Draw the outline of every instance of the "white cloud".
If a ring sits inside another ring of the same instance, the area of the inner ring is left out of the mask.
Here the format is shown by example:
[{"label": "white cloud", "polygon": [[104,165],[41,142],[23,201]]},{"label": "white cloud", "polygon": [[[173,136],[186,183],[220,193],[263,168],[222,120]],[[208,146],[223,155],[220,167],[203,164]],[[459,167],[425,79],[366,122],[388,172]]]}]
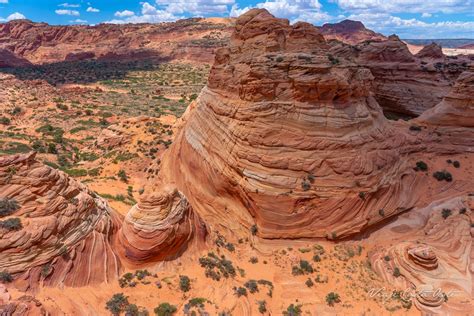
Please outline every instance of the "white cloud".
[{"label": "white cloud", "polygon": [[[156,7],[152,5],[147,2],[143,2],[141,10],[141,15],[133,15],[129,16],[124,19],[116,19],[104,22],[107,23],[119,24],[128,23],[155,23],[175,21],[184,17],[180,16],[177,16],[170,12],[166,10],[157,9]],[[120,12],[115,13],[123,14],[124,11]]]},{"label": "white cloud", "polygon": [[399,13],[403,12],[408,13],[436,13],[434,12],[450,13],[473,12],[474,4],[474,0],[429,0],[425,1],[415,0],[389,0],[391,1],[383,0],[334,0],[341,9],[346,10],[371,13],[381,12],[388,13]]},{"label": "white cloud", "polygon": [[8,0],[0,0],[0,3],[3,4],[7,4],[8,2]]},{"label": "white cloud", "polygon": [[125,10],[123,11],[119,11],[115,12],[114,16],[119,17],[127,17],[134,16],[135,14],[135,13],[129,10]]},{"label": "white cloud", "polygon": [[21,19],[25,19],[26,17],[22,14],[18,12],[16,12],[14,13],[9,15],[6,19],[8,21],[16,20]]},{"label": "white cloud", "polygon": [[86,11],[89,12],[91,12],[95,13],[100,12],[100,10],[96,8],[90,7],[88,7]]},{"label": "white cloud", "polygon": [[74,10],[61,9],[59,10],[55,10],[55,13],[59,15],[67,15],[74,16],[78,16],[81,14],[78,11]]},{"label": "white cloud", "polygon": [[[322,7],[318,0],[265,0],[267,1],[258,3],[253,7],[266,9],[276,17],[288,18],[291,22],[302,21],[313,23],[319,23],[328,21],[335,18],[325,12],[321,11]],[[230,14],[231,17],[237,17],[252,8],[252,7],[239,8],[237,4],[232,6]]]},{"label": "white cloud", "polygon": [[81,6],[78,4],[71,4],[67,3],[64,3],[57,5],[61,7],[74,8],[78,8]]},{"label": "white cloud", "polygon": [[422,13],[422,17],[424,18],[428,18],[432,16],[432,14],[428,13],[424,12],[426,13]]},{"label": "white cloud", "polygon": [[192,12],[193,15],[197,16],[202,15],[206,15],[227,14],[229,11],[229,6],[235,4],[235,0],[176,0],[172,1],[168,0],[155,0],[155,2],[159,8],[168,12],[175,14],[182,14],[188,12]]},{"label": "white cloud", "polygon": [[73,20],[68,22],[73,23],[86,24],[87,22],[87,20],[77,19]]},{"label": "white cloud", "polygon": [[349,19],[361,21],[369,28],[373,30],[387,35],[395,33],[402,38],[436,38],[453,37],[453,33],[458,37],[470,37],[474,28],[474,21],[470,21],[466,22],[462,21],[445,21],[429,23],[412,18],[413,19],[405,19],[385,13],[361,13],[348,16]]}]

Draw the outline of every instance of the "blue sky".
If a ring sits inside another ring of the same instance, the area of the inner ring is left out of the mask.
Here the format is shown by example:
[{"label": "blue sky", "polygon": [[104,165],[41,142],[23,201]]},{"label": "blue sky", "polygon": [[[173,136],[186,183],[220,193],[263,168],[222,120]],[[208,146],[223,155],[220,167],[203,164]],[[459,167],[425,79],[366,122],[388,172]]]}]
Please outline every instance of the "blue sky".
[{"label": "blue sky", "polygon": [[53,24],[96,24],[104,22],[115,23],[163,22],[194,16],[218,16],[223,17],[236,16],[253,7],[265,8],[278,17],[288,18],[291,22],[304,21],[319,25],[329,22],[336,22],[347,18],[361,21],[369,28],[387,35],[395,33],[404,38],[474,38],[474,0],[307,0],[150,0],[146,1],[132,0],[0,0],[0,22],[26,17],[31,20]]}]

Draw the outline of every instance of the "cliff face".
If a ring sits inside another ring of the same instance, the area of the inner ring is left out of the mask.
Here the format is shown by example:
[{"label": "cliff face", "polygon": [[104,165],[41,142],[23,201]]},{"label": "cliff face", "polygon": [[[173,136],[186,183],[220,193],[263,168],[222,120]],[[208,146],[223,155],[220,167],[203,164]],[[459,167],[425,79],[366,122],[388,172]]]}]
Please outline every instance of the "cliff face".
[{"label": "cliff face", "polygon": [[413,116],[417,116],[439,103],[448,93],[458,77],[464,71],[468,70],[472,60],[465,56],[460,56],[455,59],[448,59],[434,46],[429,47],[415,56],[410,53],[406,44],[401,41],[397,36],[393,35],[383,41],[368,41],[354,46],[350,46],[339,42],[331,42],[331,53],[335,56],[351,59],[356,63],[369,69],[375,78],[372,90],[377,101],[385,111]]},{"label": "cliff face", "polygon": [[17,20],[6,23],[0,25],[0,48],[8,49],[15,54],[30,61],[31,63],[38,64],[95,58],[102,59],[124,60],[141,58],[154,59],[186,59],[203,62],[211,62],[215,49],[224,45],[227,39],[232,20],[221,20],[217,22],[211,19],[189,19],[170,23],[152,24],[128,24],[124,25],[102,24],[95,26],[53,26],[43,23],[36,23],[26,20]]},{"label": "cliff face", "polygon": [[474,127],[474,71],[464,71],[459,77],[454,86],[448,94],[440,103],[433,108],[423,113],[418,119],[421,122],[425,122],[431,124],[443,126],[453,126]]},{"label": "cliff face", "polygon": [[120,218],[110,209],[105,201],[90,191],[82,184],[70,178],[64,173],[44,165],[34,159],[34,154],[0,157],[0,196],[2,200],[2,214],[0,232],[0,267],[15,275],[15,283],[19,289],[34,289],[41,285],[55,286],[63,284],[69,286],[82,286],[94,283],[106,282],[116,278],[120,272],[121,264],[113,248],[113,238],[120,225]]},{"label": "cliff face", "polygon": [[[238,19],[229,46],[218,51],[209,78],[209,83],[183,119],[183,126],[162,162],[161,175],[165,182],[174,183],[187,198],[195,211],[211,226],[231,227],[235,233],[256,224],[259,236],[266,238],[326,237],[334,239],[358,233],[384,219],[378,212],[383,209],[387,217],[404,211],[420,203],[423,181],[413,169],[418,152],[444,150],[442,146],[430,145],[437,142],[429,133],[412,133],[406,125],[393,125],[386,121],[379,106],[370,91],[373,78],[369,70],[344,59],[336,60],[330,54],[329,47],[317,29],[309,24],[300,23],[290,26],[287,20],[274,18],[266,10],[251,10]],[[467,143],[451,148],[454,152],[466,150]],[[399,158],[410,153],[414,156],[410,159]],[[433,183],[435,193],[441,187]]]},{"label": "cliff face", "polygon": [[0,47],[0,68],[13,67],[20,67],[29,66],[32,64],[31,63],[27,61],[27,60],[16,55],[10,51],[6,49],[1,49]]}]

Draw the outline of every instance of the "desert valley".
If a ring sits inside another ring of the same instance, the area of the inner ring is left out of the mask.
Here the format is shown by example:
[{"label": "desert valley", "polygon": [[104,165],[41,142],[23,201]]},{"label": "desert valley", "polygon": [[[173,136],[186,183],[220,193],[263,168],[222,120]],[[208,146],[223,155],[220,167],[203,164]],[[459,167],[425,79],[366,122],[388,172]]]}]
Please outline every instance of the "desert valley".
[{"label": "desert valley", "polygon": [[236,18],[193,18],[158,24],[49,25],[23,19],[0,23],[0,315],[474,315],[474,48],[470,45],[446,49],[435,43],[421,45],[372,31],[357,21],[347,20],[321,26],[279,18],[264,9],[252,9]]}]

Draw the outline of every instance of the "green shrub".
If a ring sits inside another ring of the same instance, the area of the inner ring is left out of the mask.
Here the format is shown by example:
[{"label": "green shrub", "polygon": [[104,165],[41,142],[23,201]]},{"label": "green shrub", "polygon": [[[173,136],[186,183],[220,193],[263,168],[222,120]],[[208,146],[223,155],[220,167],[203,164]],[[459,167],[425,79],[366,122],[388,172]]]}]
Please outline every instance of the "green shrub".
[{"label": "green shrub", "polygon": [[338,294],[334,292],[331,292],[326,295],[326,301],[329,306],[334,306],[335,303],[339,303],[340,302],[340,298],[339,294]]},{"label": "green shrub", "polygon": [[257,234],[258,230],[258,229],[257,225],[255,225],[251,226],[251,230],[250,228],[252,235],[256,236],[255,235]]},{"label": "green shrub", "polygon": [[447,219],[452,213],[451,209],[444,208],[442,211],[442,217],[445,219]]},{"label": "green shrub", "polygon": [[292,304],[287,307],[286,311],[283,311],[283,315],[288,316],[299,316],[302,314],[301,305],[296,305]]},{"label": "green shrub", "polygon": [[168,303],[161,303],[159,306],[154,309],[154,313],[158,316],[170,316],[175,314],[177,310],[177,307]]},{"label": "green shrub", "polygon": [[453,165],[455,168],[459,168],[460,166],[460,162],[458,161],[453,161]]},{"label": "green shrub", "polygon": [[428,166],[425,162],[421,161],[420,161],[416,162],[415,172],[416,171],[426,171],[428,170]]},{"label": "green shrub", "polygon": [[259,301],[257,302],[258,306],[258,311],[262,314],[263,314],[267,311],[266,306],[266,301],[262,300],[264,301]]},{"label": "green shrub", "polygon": [[235,295],[237,295],[237,297],[246,296],[247,296],[247,289],[243,287],[237,287],[239,288],[235,288]]},{"label": "green shrub", "polygon": [[2,228],[10,231],[14,231],[22,229],[23,226],[22,225],[20,218],[9,218],[9,219],[2,221],[0,221],[0,228]]},{"label": "green shrub", "polygon": [[393,276],[397,277],[397,278],[401,276],[401,273],[398,267],[395,267],[393,271]]},{"label": "green shrub", "polygon": [[106,302],[106,309],[110,311],[113,315],[120,315],[120,313],[125,311],[129,304],[128,299],[123,293],[118,293],[113,295],[113,296],[110,300]]},{"label": "green shrub", "polygon": [[448,182],[451,182],[452,180],[452,176],[449,172],[445,171],[438,171],[434,173],[433,176],[435,178],[439,181],[443,181],[444,180]]},{"label": "green shrub", "polygon": [[126,183],[128,182],[128,177],[126,173],[122,168],[121,170],[119,170],[118,174],[117,174],[120,180]]},{"label": "green shrub", "polygon": [[12,214],[17,210],[19,209],[19,206],[16,200],[14,199],[4,198],[0,198],[0,217],[3,217],[8,216]]},{"label": "green shrub", "polygon": [[0,273],[0,282],[5,283],[9,283],[13,281],[13,277],[12,276],[9,272],[3,271],[1,272]]},{"label": "green shrub", "polygon": [[12,122],[11,121],[9,118],[2,116],[0,118],[0,124],[4,125],[8,125]]},{"label": "green shrub", "polygon": [[313,281],[309,278],[308,278],[305,283],[307,287],[312,287],[314,285]]},{"label": "green shrub", "polygon": [[298,275],[309,274],[314,272],[314,270],[312,266],[308,261],[304,260],[300,260],[299,266],[293,266],[292,269],[292,274],[294,275]]},{"label": "green shrub", "polygon": [[244,285],[249,291],[250,293],[254,293],[258,292],[258,288],[257,281],[255,280],[248,280]]},{"label": "green shrub", "polygon": [[179,283],[181,291],[186,292],[188,292],[190,289],[190,279],[189,277],[184,275],[180,275],[179,277],[180,281]]},{"label": "green shrub", "polygon": [[43,265],[41,269],[41,272],[40,273],[43,278],[45,278],[51,273],[53,268],[52,268],[51,264],[48,263],[48,264]]},{"label": "green shrub", "polygon": [[226,278],[235,277],[236,271],[231,261],[226,259],[224,255],[220,257],[216,256],[215,254],[211,252],[206,256],[199,258],[199,262],[201,267],[205,268],[205,273],[206,277],[212,278],[214,280],[219,281],[223,275]]}]

